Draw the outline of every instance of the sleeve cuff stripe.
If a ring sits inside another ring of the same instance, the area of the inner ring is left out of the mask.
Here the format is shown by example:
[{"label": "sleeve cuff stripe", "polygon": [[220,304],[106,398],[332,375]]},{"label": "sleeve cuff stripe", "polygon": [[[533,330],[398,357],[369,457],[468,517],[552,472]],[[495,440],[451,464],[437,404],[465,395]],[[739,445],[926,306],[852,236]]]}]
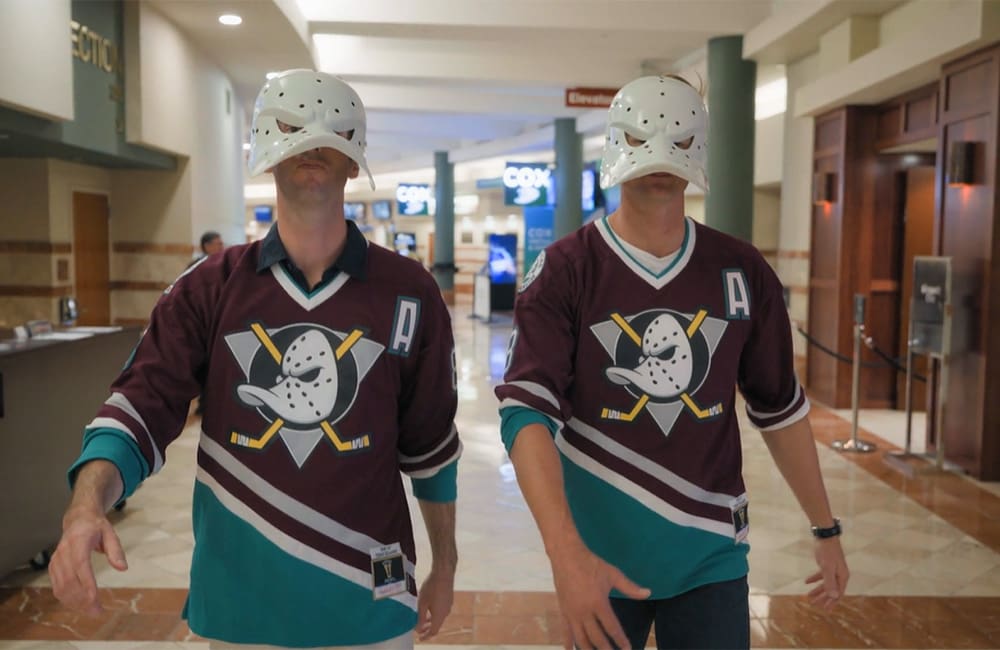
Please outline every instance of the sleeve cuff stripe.
[{"label": "sleeve cuff stripe", "polygon": [[800,408],[791,415],[775,423],[763,425],[760,419],[756,418],[750,418],[751,423],[761,432],[766,432],[780,429],[788,426],[806,417],[810,409],[810,404],[808,400],[804,400]]},{"label": "sleeve cuff stripe", "polygon": [[511,407],[520,407],[535,411],[547,417],[561,429],[564,425],[564,423],[560,418],[534,406],[513,398],[505,398],[500,403],[498,407],[501,410]]},{"label": "sleeve cuff stripe", "polygon": [[506,386],[520,389],[544,400],[554,407],[557,412],[561,410],[559,402],[553,394],[548,389],[541,385],[534,382],[524,381],[511,381],[504,384]]},{"label": "sleeve cuff stripe", "polygon": [[746,411],[751,417],[759,419],[767,419],[780,417],[788,413],[794,409],[799,405],[799,400],[803,398],[803,390],[800,384],[796,378],[796,386],[793,400],[784,408],[779,411],[771,413],[758,411],[753,409],[747,403]]},{"label": "sleeve cuff stripe", "polygon": [[401,468],[401,471],[412,479],[424,479],[432,477],[436,474],[443,468],[459,459],[464,449],[460,441],[458,447],[454,453],[441,462],[429,468],[410,470],[409,471],[405,468]]},{"label": "sleeve cuff stripe", "polygon": [[399,454],[399,463],[414,464],[419,463],[431,458],[445,449],[448,445],[452,443],[455,438],[458,434],[456,426],[452,424],[450,432],[442,442],[430,452],[417,456],[407,456]]}]

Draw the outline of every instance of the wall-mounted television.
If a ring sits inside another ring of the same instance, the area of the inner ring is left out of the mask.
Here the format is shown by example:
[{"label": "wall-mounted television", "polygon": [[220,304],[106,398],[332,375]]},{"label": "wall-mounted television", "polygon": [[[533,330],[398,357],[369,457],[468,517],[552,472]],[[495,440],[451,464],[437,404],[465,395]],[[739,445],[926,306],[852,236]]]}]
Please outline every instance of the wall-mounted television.
[{"label": "wall-mounted television", "polygon": [[392,218],[392,201],[388,200],[380,200],[372,202],[372,215],[375,219],[386,220]]},{"label": "wall-mounted television", "polygon": [[345,218],[354,221],[362,221],[365,217],[365,204],[360,202],[344,202],[344,210]]},{"label": "wall-mounted television", "polygon": [[415,252],[417,247],[416,234],[411,232],[396,232],[394,238],[394,247],[396,251],[402,254],[406,254],[408,252]]},{"label": "wall-mounted television", "polygon": [[254,207],[253,212],[255,221],[265,223],[270,223],[273,219],[273,207],[269,205],[259,205]]}]

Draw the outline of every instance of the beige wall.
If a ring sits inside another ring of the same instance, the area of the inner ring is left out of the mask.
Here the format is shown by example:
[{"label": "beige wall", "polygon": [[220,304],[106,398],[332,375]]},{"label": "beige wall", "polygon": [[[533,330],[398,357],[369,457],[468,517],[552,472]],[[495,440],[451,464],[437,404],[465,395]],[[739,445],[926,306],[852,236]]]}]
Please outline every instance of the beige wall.
[{"label": "beige wall", "polygon": [[73,224],[73,193],[77,192],[110,195],[112,172],[106,169],[72,163],[50,158],[47,162],[48,172],[49,216],[50,218],[49,233],[51,241],[64,242],[74,242]]},{"label": "beige wall", "polygon": [[126,91],[128,107],[140,107],[128,113],[127,135],[131,142],[173,153],[187,159],[187,168],[177,174],[143,177],[140,181],[143,190],[160,195],[175,193],[185,201],[183,208],[160,211],[154,232],[158,238],[146,241],[169,243],[186,242],[196,244],[205,230],[217,230],[228,243],[238,243],[244,240],[243,159],[243,115],[230,81],[218,67],[192,46],[174,25],[146,3],[125,3],[127,33],[131,32],[137,45],[126,49],[127,61],[133,68]]},{"label": "beige wall", "polygon": [[[48,243],[37,252],[8,251],[0,260],[0,308],[0,318],[20,322],[29,318],[55,318],[58,295],[16,295],[58,293],[72,286],[72,254],[64,249],[73,242],[72,192],[82,191],[109,195],[110,205],[111,316],[116,322],[145,320],[163,288],[184,270],[204,229],[219,230],[228,243],[241,243],[243,236],[242,116],[226,76],[192,47],[173,25],[144,3],[126,3],[126,29],[129,106],[127,131],[130,141],[180,155],[176,171],[109,170],[54,160],[0,160],[0,224],[4,240]],[[59,260],[69,265],[70,277],[65,281],[54,281]],[[65,19],[59,27],[68,44]]]},{"label": "beige wall", "polygon": [[36,0],[3,0],[0,4],[0,43],[4,43],[4,53],[0,60],[0,104],[55,120],[72,120],[74,113],[71,45],[69,27],[71,17],[70,0],[46,0],[44,7]]},{"label": "beige wall", "polygon": [[755,122],[754,181],[755,186],[776,184],[781,182],[783,167],[782,162],[784,154],[782,144],[785,116],[785,112]]},{"label": "beige wall", "polygon": [[53,279],[53,254],[45,245],[49,243],[49,204],[47,166],[45,159],[8,159],[0,159],[0,254],[0,327],[11,327],[32,319],[49,319],[54,315],[57,298],[48,295]]},{"label": "beige wall", "polygon": [[[778,234],[778,256],[776,270],[783,284],[791,289],[789,314],[792,320],[808,330],[809,255],[811,246],[811,221],[812,203],[811,196],[813,157],[813,117],[795,117],[795,90],[811,80],[817,73],[820,63],[817,54],[787,66],[788,100],[783,135],[783,157]],[[806,353],[805,340],[797,334],[794,338],[796,355],[804,357]]]},{"label": "beige wall", "polygon": [[752,244],[760,250],[771,265],[775,267],[779,239],[781,195],[779,189],[756,189],[754,192],[753,223]]},{"label": "beige wall", "polygon": [[31,241],[49,241],[49,198],[47,190],[47,164],[45,159],[26,159],[0,158],[0,231],[2,240]]}]

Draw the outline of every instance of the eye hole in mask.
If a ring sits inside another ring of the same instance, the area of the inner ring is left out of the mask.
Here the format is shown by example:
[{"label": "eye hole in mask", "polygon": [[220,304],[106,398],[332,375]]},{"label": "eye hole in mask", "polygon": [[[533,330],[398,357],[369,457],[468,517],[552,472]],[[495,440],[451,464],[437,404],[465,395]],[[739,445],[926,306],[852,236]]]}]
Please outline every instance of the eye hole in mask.
[{"label": "eye hole in mask", "polygon": [[646,141],[637,137],[630,135],[632,134],[625,133],[625,140],[627,144],[633,147],[638,147],[644,145]]},{"label": "eye hole in mask", "polygon": [[675,142],[675,145],[679,148],[683,150],[688,150],[692,146],[693,142],[693,137],[695,136],[691,136],[684,140],[679,142]]},{"label": "eye hole in mask", "polygon": [[276,120],[279,130],[283,133],[293,133],[297,132],[304,127],[290,125],[279,120]]}]

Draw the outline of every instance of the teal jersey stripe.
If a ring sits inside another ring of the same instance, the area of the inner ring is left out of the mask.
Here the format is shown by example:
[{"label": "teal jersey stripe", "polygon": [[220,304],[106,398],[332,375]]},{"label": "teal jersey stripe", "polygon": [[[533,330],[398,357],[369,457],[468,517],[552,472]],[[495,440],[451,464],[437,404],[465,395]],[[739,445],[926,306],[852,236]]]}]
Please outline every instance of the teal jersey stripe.
[{"label": "teal jersey stripe", "polygon": [[441,503],[447,503],[456,501],[457,495],[457,473],[458,461],[457,459],[442,468],[431,477],[411,479],[412,487],[415,498],[426,501]]},{"label": "teal jersey stripe", "polygon": [[288,554],[222,505],[209,488],[196,481],[194,492],[194,527],[195,543],[191,571],[191,586],[184,613],[192,630],[199,635],[232,643],[265,644],[292,647],[304,647],[372,644],[399,636],[416,627],[416,611],[391,599],[374,600],[372,591]]},{"label": "teal jersey stripe", "polygon": [[107,460],[116,466],[123,482],[124,490],[118,503],[131,496],[137,488],[150,474],[150,469],[137,443],[125,432],[116,429],[104,427],[85,430],[81,454],[68,470],[67,476],[71,489],[75,483],[78,470],[88,462],[100,459]]},{"label": "teal jersey stripe", "polygon": [[501,435],[502,441],[509,453],[512,448],[517,436],[524,427],[530,424],[543,424],[554,437],[558,430],[557,426],[550,417],[534,409],[518,406],[511,406],[500,409],[501,421]]},{"label": "teal jersey stripe", "polygon": [[[665,519],[639,502],[561,456],[566,493],[575,523],[587,546],[596,554],[622,571],[635,583],[652,591],[651,599],[670,598],[702,585],[740,578],[748,573],[748,544],[736,544],[732,538],[677,524]],[[615,590],[612,597],[624,597]]]}]

